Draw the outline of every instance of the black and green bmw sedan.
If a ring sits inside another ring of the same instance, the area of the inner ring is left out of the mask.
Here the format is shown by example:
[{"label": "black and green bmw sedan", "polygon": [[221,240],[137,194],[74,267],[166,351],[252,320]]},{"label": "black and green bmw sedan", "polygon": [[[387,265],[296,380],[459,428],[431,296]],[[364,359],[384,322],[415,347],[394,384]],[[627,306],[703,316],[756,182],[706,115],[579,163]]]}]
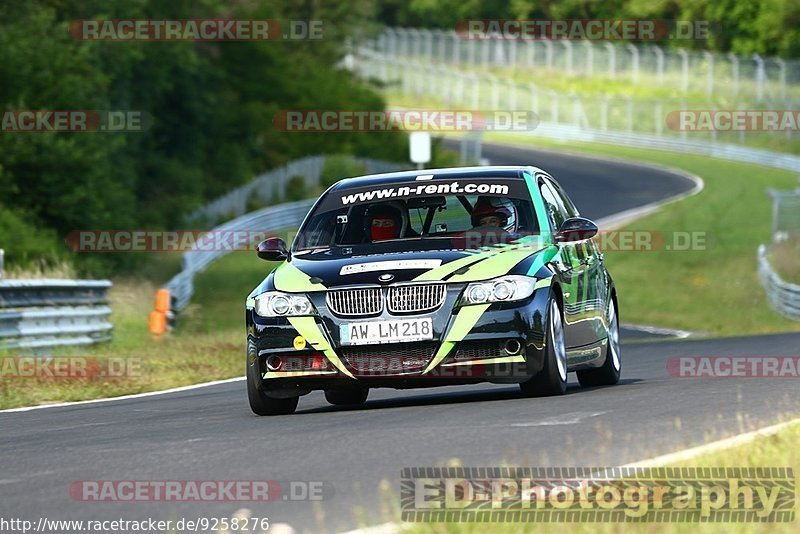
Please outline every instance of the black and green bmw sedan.
[{"label": "black and green bmw sedan", "polygon": [[581,386],[616,384],[621,366],[618,325],[618,301],[615,287],[593,238],[599,230],[593,222],[582,217],[559,185],[545,170],[526,166],[498,166],[399,172],[345,179],[328,188],[308,213],[290,247],[277,236],[258,244],[258,257],[279,263],[247,298],[247,388],[251,409],[260,416],[295,412],[300,396],[321,389],[330,403],[338,405],[365,403],[370,387],[407,388],[484,382],[517,384],[527,397],[564,394],[568,372],[575,371]]}]

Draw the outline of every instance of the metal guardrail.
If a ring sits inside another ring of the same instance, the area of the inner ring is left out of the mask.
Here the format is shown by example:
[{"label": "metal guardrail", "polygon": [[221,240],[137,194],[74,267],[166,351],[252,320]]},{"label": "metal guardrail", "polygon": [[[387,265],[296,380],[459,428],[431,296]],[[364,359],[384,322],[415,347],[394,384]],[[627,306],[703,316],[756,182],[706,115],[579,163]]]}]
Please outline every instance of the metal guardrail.
[{"label": "metal guardrail", "polygon": [[[255,197],[266,203],[278,204],[282,199],[290,179],[295,176],[304,177],[307,188],[311,189],[319,185],[325,162],[327,156],[318,155],[303,158],[293,161],[284,166],[259,175],[250,182],[231,191],[196,210],[187,216],[187,222],[193,222],[205,220],[224,220],[243,215],[248,211],[247,205],[249,200]],[[353,158],[353,161],[363,165],[365,170],[364,174],[370,174],[395,171],[401,169],[401,165],[384,161],[365,158]]]},{"label": "metal guardrail", "polygon": [[788,318],[795,320],[800,320],[800,285],[789,283],[783,280],[772,268],[767,258],[767,246],[761,245],[758,250],[758,272],[760,280],[766,291],[768,299],[775,310]]},{"label": "metal guardrail", "polygon": [[[219,232],[244,231],[265,233],[281,229],[299,226],[316,199],[309,199],[280,205],[259,210],[234,219],[216,227],[210,231]],[[182,270],[167,283],[164,287],[170,291],[170,310],[174,313],[181,311],[187,306],[194,292],[194,276],[205,269],[214,261],[230,252],[229,250],[205,250],[191,249],[182,255]]]},{"label": "metal guardrail", "polygon": [[112,326],[108,319],[112,311],[108,305],[107,290],[113,284],[106,280],[71,280],[39,279],[35,280],[0,280],[0,349],[19,348],[46,348],[50,347],[91,344],[110,340],[112,336]]}]

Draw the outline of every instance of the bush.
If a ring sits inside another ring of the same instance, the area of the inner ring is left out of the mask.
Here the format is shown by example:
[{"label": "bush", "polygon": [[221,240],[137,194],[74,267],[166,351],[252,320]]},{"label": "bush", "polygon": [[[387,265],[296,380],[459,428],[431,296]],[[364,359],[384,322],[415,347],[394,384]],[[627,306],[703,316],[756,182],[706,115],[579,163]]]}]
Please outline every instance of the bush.
[{"label": "bush", "polygon": [[5,252],[5,268],[27,268],[31,267],[42,268],[51,263],[55,264],[63,262],[66,255],[66,246],[58,239],[55,231],[39,229],[25,214],[11,211],[0,205],[0,246]]},{"label": "bush", "polygon": [[299,175],[295,175],[290,178],[287,184],[285,195],[285,201],[288,202],[296,201],[304,199],[308,197],[308,192],[305,178]]},{"label": "bush", "polygon": [[326,189],[341,179],[365,174],[366,168],[364,164],[360,163],[351,156],[341,155],[327,157],[324,164],[321,175],[321,186]]}]

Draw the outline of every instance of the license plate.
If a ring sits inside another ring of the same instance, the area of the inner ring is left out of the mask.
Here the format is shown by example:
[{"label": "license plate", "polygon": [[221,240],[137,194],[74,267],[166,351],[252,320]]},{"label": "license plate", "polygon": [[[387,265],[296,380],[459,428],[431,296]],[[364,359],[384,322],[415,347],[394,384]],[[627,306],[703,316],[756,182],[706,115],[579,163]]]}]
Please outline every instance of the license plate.
[{"label": "license plate", "polygon": [[340,343],[344,345],[358,345],[400,342],[406,342],[433,339],[432,318],[418,318],[416,319],[391,320],[345,323],[340,325]]}]

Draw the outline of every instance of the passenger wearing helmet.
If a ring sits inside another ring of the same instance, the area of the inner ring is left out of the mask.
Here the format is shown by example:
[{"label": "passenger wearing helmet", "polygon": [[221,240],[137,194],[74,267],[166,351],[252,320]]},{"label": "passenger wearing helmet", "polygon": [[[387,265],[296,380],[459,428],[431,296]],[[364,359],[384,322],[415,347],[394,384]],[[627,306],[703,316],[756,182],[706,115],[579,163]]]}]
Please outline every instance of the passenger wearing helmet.
[{"label": "passenger wearing helmet", "polygon": [[516,209],[513,203],[509,200],[503,198],[491,197],[478,197],[472,213],[472,224],[474,228],[501,228],[507,232],[514,232],[516,229]]}]

